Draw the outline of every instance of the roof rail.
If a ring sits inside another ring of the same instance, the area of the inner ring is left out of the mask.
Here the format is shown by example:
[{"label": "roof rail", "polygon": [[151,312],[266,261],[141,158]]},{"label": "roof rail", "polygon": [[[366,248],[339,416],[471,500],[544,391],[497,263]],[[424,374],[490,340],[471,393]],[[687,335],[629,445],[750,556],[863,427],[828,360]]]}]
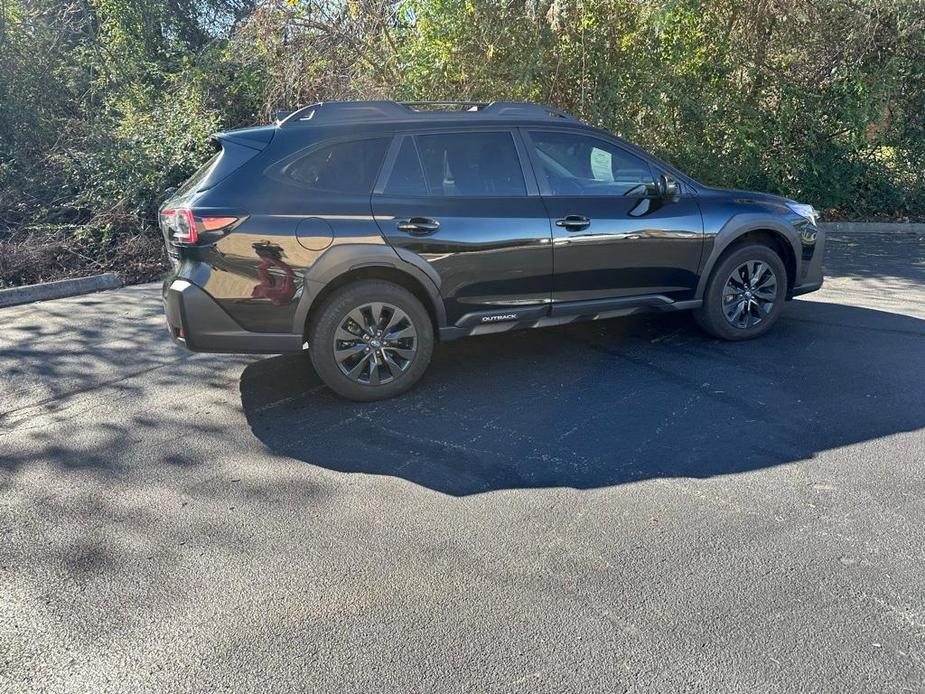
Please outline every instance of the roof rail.
[{"label": "roof rail", "polygon": [[412,101],[398,102],[414,111],[421,112],[442,111],[477,111],[482,109],[488,105],[488,102],[449,100],[451,101]]},{"label": "roof rail", "polygon": [[562,110],[547,106],[528,102],[497,101],[493,102],[465,101],[412,101],[414,102],[399,102],[412,110],[419,112],[449,111],[456,112],[465,111],[487,113],[497,116],[522,117],[551,117],[575,120],[574,116]]},{"label": "roof rail", "polygon": [[305,106],[291,113],[278,123],[283,127],[300,122],[310,121],[323,116],[323,120],[350,121],[363,121],[387,118],[408,117],[408,109],[397,102],[382,100],[380,101],[354,101],[332,102],[319,102]]},{"label": "roof rail", "polygon": [[543,105],[526,102],[496,101],[485,105],[481,110],[482,112],[489,113],[500,116],[523,117],[533,117],[560,118],[570,120],[577,120],[573,115],[563,110]]},{"label": "roof rail", "polygon": [[439,114],[444,116],[461,115],[467,113],[479,113],[504,118],[532,118],[536,119],[555,118],[577,120],[573,115],[559,109],[526,102],[433,101],[399,102],[381,100],[369,101],[320,102],[308,105],[290,113],[276,122],[281,128],[310,121],[314,123],[369,122],[413,118]]}]

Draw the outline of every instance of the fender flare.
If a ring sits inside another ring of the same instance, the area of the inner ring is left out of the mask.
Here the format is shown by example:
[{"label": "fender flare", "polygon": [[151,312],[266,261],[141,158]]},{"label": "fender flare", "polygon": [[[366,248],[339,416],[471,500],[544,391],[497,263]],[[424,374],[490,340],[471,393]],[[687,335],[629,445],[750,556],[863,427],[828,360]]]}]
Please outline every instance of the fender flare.
[{"label": "fender flare", "polygon": [[446,326],[446,310],[439,290],[440,280],[439,276],[426,260],[413,253],[384,244],[356,243],[336,244],[324,251],[304,274],[303,289],[293,320],[293,331],[302,335],[312,305],[327,285],[348,272],[363,268],[388,268],[403,273],[420,285],[430,299],[438,322],[438,328]]},{"label": "fender flare", "polygon": [[735,241],[751,231],[766,230],[776,235],[791,248],[795,263],[793,285],[799,276],[799,266],[801,255],[799,235],[794,228],[787,223],[764,214],[756,213],[746,213],[732,216],[713,237],[711,246],[702,263],[695,298],[702,299],[711,273],[722,254]]}]

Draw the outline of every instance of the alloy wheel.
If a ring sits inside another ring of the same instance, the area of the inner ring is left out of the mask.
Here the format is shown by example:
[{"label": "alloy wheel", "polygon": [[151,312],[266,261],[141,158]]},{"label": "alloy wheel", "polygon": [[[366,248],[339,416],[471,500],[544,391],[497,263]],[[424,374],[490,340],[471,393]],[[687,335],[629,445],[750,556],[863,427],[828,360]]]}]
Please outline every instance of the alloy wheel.
[{"label": "alloy wheel", "polygon": [[377,385],[389,383],[397,378],[409,368],[416,356],[418,340],[417,332],[409,316],[397,306],[383,302],[371,302],[353,309],[342,319],[335,333],[333,346],[335,359],[342,373],[355,382],[365,385]]},{"label": "alloy wheel", "polygon": [[759,324],[770,315],[777,299],[778,287],[777,276],[769,264],[758,260],[751,260],[741,264],[731,273],[724,286],[722,298],[722,307],[726,320],[736,328],[745,329],[751,328]]}]

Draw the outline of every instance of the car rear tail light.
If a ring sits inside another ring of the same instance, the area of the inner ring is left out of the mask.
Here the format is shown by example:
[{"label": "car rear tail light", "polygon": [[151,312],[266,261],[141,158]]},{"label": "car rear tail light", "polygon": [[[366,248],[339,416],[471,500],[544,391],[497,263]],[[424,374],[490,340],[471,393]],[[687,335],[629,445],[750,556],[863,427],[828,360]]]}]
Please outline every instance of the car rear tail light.
[{"label": "car rear tail light", "polygon": [[177,209],[175,211],[173,240],[177,243],[186,244],[195,244],[198,240],[198,231],[195,218],[190,209]]},{"label": "car rear tail light", "polygon": [[200,217],[199,220],[206,231],[213,231],[222,229],[234,223],[238,219],[235,217]]},{"label": "car rear tail light", "polygon": [[164,209],[160,213],[161,224],[168,233],[170,240],[177,244],[188,245],[197,244],[201,232],[217,231],[225,228],[236,222],[238,218],[231,216],[198,216],[189,208]]}]

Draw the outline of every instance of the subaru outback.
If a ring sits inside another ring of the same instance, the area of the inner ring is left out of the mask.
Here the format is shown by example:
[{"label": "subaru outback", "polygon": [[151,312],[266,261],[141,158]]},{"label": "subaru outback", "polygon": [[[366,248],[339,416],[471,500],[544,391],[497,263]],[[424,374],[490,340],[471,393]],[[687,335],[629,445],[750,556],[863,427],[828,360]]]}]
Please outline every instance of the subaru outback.
[{"label": "subaru outback", "polygon": [[707,187],[635,146],[556,109],[530,103],[415,102],[319,102],[294,111],[272,124],[213,135],[216,155],[163,204],[158,216],[172,264],[162,292],[171,337],[195,352],[277,353],[306,350],[318,374],[336,393],[354,400],[378,400],[405,392],[425,373],[437,340],[628,315],[636,312],[693,310],[697,321],[711,336],[739,341],[763,335],[777,321],[788,299],[820,288],[824,237],[812,206],[769,194]]}]

